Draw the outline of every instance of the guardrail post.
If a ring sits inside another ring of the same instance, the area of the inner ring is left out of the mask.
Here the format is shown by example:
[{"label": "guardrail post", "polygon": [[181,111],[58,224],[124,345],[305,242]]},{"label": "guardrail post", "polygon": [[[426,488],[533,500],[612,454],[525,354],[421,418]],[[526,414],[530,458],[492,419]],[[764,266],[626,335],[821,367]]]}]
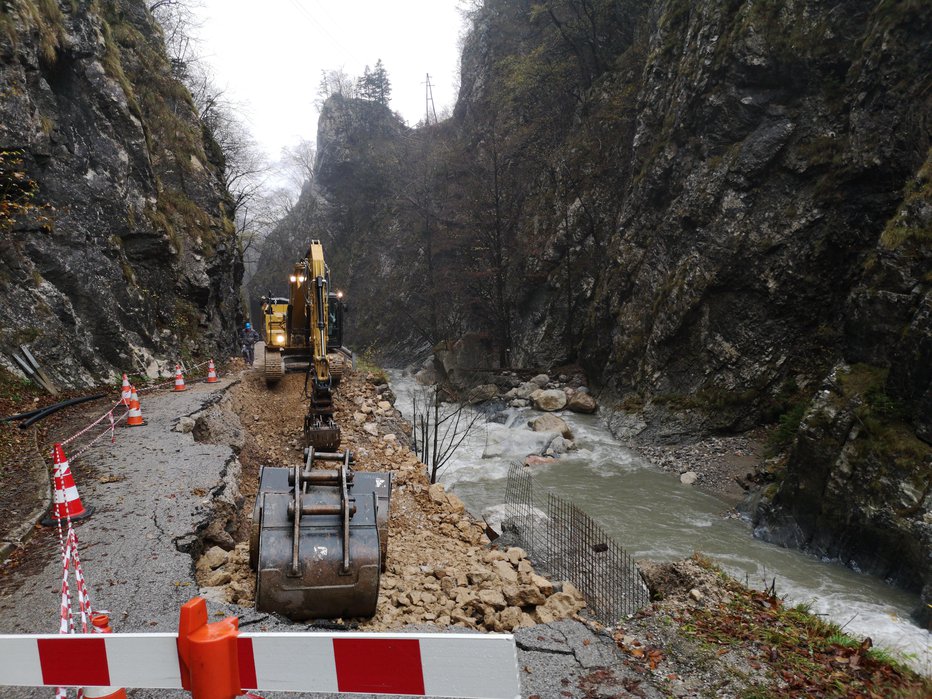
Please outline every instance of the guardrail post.
[{"label": "guardrail post", "polygon": [[209,624],[206,603],[203,598],[197,597],[181,606],[177,644],[183,688],[191,692],[193,699],[232,699],[245,693],[240,684],[237,650],[238,618],[229,617],[221,621]]}]

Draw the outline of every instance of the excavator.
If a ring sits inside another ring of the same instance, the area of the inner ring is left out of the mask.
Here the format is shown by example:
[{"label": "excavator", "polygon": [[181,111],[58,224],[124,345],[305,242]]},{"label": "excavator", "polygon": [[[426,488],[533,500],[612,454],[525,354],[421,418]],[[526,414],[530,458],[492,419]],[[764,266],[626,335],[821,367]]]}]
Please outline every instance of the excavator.
[{"label": "excavator", "polygon": [[267,296],[262,306],[266,344],[263,368],[266,384],[272,386],[279,382],[286,371],[306,370],[305,393],[310,402],[304,429],[306,444],[321,450],[334,452],[340,445],[340,430],[333,419],[332,389],[339,385],[347,360],[353,356],[342,344],[343,314],[342,294],[330,292],[330,272],[324,260],[323,248],[319,240],[312,240],[306,256],[296,264],[290,277],[290,298]]},{"label": "excavator", "polygon": [[380,574],[385,570],[392,473],[356,471],[351,451],[340,451],[340,429],[335,421],[332,391],[340,381],[350,352],[342,346],[343,305],[341,295],[329,292],[330,278],[319,239],[311,241],[306,257],[296,264],[290,279],[290,298],[266,296],[263,306],[266,352],[264,366],[266,384],[271,387],[280,381],[286,371],[306,370],[305,394],[310,401],[304,423],[305,446],[303,464],[286,467],[262,466],[257,496],[253,511],[250,538],[250,564],[257,574],[256,610],[277,613],[295,620],[371,617],[376,613]]}]

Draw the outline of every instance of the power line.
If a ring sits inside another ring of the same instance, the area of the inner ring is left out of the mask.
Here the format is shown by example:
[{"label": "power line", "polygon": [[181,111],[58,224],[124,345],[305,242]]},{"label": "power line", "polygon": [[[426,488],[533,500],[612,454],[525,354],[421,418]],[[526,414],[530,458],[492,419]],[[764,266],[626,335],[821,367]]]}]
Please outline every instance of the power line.
[{"label": "power line", "polygon": [[355,58],[350,50],[333,36],[323,23],[315,18],[301,3],[300,0],[290,0],[291,4],[314,26],[318,29],[337,47],[349,56]]}]

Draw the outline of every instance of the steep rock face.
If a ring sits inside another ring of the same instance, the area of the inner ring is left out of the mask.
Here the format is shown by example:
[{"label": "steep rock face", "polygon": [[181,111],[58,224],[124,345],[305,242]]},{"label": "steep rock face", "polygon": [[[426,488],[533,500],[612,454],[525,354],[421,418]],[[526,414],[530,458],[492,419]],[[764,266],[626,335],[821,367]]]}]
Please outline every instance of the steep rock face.
[{"label": "steep rock face", "polygon": [[846,561],[858,569],[878,575],[922,594],[918,617],[932,629],[932,436],[932,360],[932,292],[930,288],[928,231],[932,230],[932,200],[929,196],[932,155],[909,186],[900,210],[890,219],[873,253],[865,261],[862,279],[848,297],[845,314],[846,359],[857,364],[835,366],[808,407],[789,454],[783,478],[755,513],[756,534],[764,539]]},{"label": "steep rock face", "polygon": [[12,368],[7,353],[24,342],[61,385],[86,385],[109,379],[120,371],[153,374],[167,360],[230,349],[239,307],[238,287],[242,274],[241,258],[230,221],[230,202],[219,177],[223,157],[198,123],[187,90],[172,77],[160,34],[143,2],[57,3],[24,1],[0,9],[0,81],[6,88],[0,106],[0,150],[6,152],[3,176],[9,180],[21,175],[35,183],[38,210],[15,218],[2,238],[0,280],[0,342],[3,367]]},{"label": "steep rock face", "polygon": [[408,304],[416,304],[417,270],[410,262],[410,233],[395,205],[394,198],[410,164],[411,132],[387,107],[375,102],[332,95],[324,104],[319,119],[314,180],[306,186],[293,210],[282,221],[263,244],[256,275],[249,283],[253,299],[270,291],[287,296],[287,276],[294,263],[303,257],[312,238],[321,239],[331,275],[332,289],[344,291],[347,306],[345,342],[360,351],[375,345],[383,356],[393,356],[403,360],[411,357],[418,347],[417,334],[405,314]]}]

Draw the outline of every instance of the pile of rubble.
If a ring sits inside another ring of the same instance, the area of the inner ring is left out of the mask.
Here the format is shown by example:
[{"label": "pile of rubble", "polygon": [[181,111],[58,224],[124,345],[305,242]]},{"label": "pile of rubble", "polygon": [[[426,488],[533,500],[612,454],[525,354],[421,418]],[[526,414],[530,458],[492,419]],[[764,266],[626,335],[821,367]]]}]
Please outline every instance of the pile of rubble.
[{"label": "pile of rubble", "polygon": [[[536,573],[522,548],[497,549],[489,541],[484,523],[469,514],[461,500],[438,484],[430,484],[424,467],[407,445],[408,426],[394,407],[392,393],[379,375],[348,374],[337,392],[336,417],[342,428],[343,447],[353,451],[356,470],[393,472],[387,565],[381,581],[377,614],[370,620],[359,620],[360,628],[372,631],[397,629],[410,624],[430,624],[503,632],[572,616],[586,605],[581,594],[569,583],[553,582]],[[301,457],[299,451],[280,448],[300,438],[295,421],[281,419],[282,414],[294,411],[294,405],[303,405],[300,382],[284,380],[281,391],[270,392],[261,385],[261,377],[248,374],[234,390],[239,394],[231,404],[238,410],[247,436],[241,457],[276,466],[294,466]],[[196,563],[197,580],[206,596],[244,606],[254,605],[255,575],[248,565],[248,542],[209,547]],[[243,473],[253,473],[255,468],[244,468]],[[242,506],[251,511],[251,501]]]}]

